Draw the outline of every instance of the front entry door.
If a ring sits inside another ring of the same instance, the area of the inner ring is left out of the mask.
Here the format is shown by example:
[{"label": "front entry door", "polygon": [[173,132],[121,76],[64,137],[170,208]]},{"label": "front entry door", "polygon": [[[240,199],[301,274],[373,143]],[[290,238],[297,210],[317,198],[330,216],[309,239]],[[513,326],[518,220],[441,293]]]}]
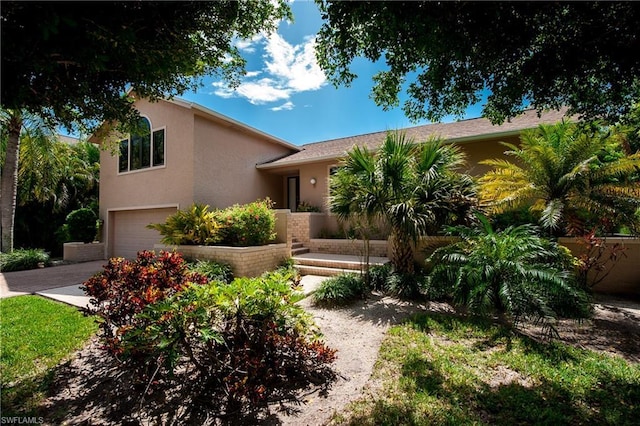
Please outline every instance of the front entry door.
[{"label": "front entry door", "polygon": [[299,203],[299,177],[288,177],[288,201],[287,205],[289,209],[293,212],[295,212]]}]

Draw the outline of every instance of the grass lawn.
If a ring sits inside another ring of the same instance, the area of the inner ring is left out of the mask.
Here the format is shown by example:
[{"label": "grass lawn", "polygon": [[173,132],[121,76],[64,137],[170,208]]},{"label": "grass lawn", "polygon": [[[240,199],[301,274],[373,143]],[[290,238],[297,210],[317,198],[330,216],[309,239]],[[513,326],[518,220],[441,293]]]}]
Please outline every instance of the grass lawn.
[{"label": "grass lawn", "polygon": [[382,345],[374,373],[381,386],[334,416],[331,424],[368,425],[585,425],[637,425],[640,420],[640,366],[621,359],[556,343],[542,344],[521,336],[511,336],[502,329],[488,322],[433,314],[416,316],[404,324],[391,329]]},{"label": "grass lawn", "polygon": [[2,391],[2,408],[3,416],[10,416],[18,414],[28,414],[42,397],[50,381],[53,368],[83,346],[98,329],[94,318],[84,316],[77,308],[36,296],[27,295],[0,300],[0,364]]}]

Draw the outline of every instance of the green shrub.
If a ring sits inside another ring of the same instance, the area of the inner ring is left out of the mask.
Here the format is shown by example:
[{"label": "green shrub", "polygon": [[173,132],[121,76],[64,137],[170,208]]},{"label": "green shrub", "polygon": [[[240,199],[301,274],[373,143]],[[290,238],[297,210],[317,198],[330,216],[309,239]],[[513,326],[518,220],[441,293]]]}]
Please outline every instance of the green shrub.
[{"label": "green shrub", "polygon": [[148,224],[146,228],[158,230],[162,236],[162,243],[169,245],[211,245],[220,242],[222,238],[220,231],[220,226],[216,220],[216,212],[209,211],[209,206],[197,203],[195,203],[187,209],[179,211],[168,217],[165,223],[153,224]]},{"label": "green shrub", "polygon": [[159,231],[162,236],[162,243],[170,245],[211,245],[250,246],[265,245],[275,238],[275,213],[271,208],[274,204],[269,198],[244,205],[237,205],[221,210],[208,211],[209,205],[194,204],[188,209],[179,211],[167,218],[165,223],[147,225],[147,228]]},{"label": "green shrub", "polygon": [[369,272],[369,284],[372,290],[384,291],[387,287],[387,278],[391,275],[392,271],[392,265],[389,263],[382,265],[375,265],[370,267]]},{"label": "green shrub", "polygon": [[429,278],[429,285],[433,287],[439,286],[450,295],[456,304],[464,306],[474,314],[487,315],[497,315],[505,322],[517,326],[520,320],[529,319],[542,322],[550,331],[554,331],[553,324],[559,315],[580,318],[590,315],[590,307],[587,294],[579,288],[573,275],[565,266],[569,260],[565,251],[560,250],[556,244],[537,236],[535,227],[528,225],[507,228],[501,232],[494,232],[486,218],[480,217],[482,227],[475,229],[463,227],[454,228],[461,236],[460,242],[438,249],[427,260],[434,266]]},{"label": "green shrub", "polygon": [[194,264],[190,265],[189,270],[207,277],[209,281],[217,281],[229,283],[234,279],[232,270],[230,265],[208,260],[197,260]]},{"label": "green shrub", "polygon": [[385,293],[402,298],[413,299],[420,297],[422,294],[422,290],[424,286],[424,280],[422,276],[416,273],[402,273],[394,271],[387,276],[384,289]]},{"label": "green shrub", "polygon": [[312,205],[305,201],[303,201],[297,206],[296,211],[299,212],[321,212],[321,210],[319,207]]},{"label": "green shrub", "polygon": [[235,205],[219,212],[217,216],[222,227],[223,239],[223,243],[234,246],[255,246],[264,245],[275,239],[275,212],[272,210],[273,202],[268,198],[264,200],[260,200],[244,205]]},{"label": "green shrub", "polygon": [[121,337],[136,324],[136,317],[147,305],[157,302],[185,289],[189,283],[205,284],[208,280],[205,276],[188,270],[186,262],[180,253],[162,251],[157,255],[152,251],[141,251],[133,262],[122,258],[111,258],[100,273],[96,274],[82,284],[81,288],[91,298],[92,312],[100,318],[102,337],[111,353],[118,356],[123,350]]},{"label": "green shrub", "polygon": [[0,271],[7,272],[34,269],[40,266],[39,264],[49,265],[50,261],[50,255],[41,249],[17,249],[10,253],[0,253]]},{"label": "green shrub", "polygon": [[335,358],[335,351],[328,348],[318,340],[319,335],[310,315],[292,301],[292,291],[289,283],[278,274],[266,274],[258,278],[240,278],[227,285],[216,281],[203,286],[192,285],[170,297],[149,305],[135,316],[132,326],[122,331],[122,350],[119,356],[131,370],[132,374],[155,395],[169,396],[177,394],[186,401],[199,401],[188,405],[180,423],[194,424],[206,416],[234,416],[237,420],[249,412],[266,409],[269,403],[297,401],[298,392],[312,384],[327,384],[336,376],[330,366]]},{"label": "green shrub", "polygon": [[313,293],[314,303],[318,305],[331,306],[338,306],[347,304],[359,298],[362,298],[365,292],[365,286],[361,276],[353,274],[344,274],[332,277],[322,282],[316,291]]},{"label": "green shrub", "polygon": [[66,220],[67,230],[70,241],[80,241],[86,243],[93,242],[96,235],[96,225],[97,217],[94,211],[88,208],[82,208],[73,211],[67,215]]}]

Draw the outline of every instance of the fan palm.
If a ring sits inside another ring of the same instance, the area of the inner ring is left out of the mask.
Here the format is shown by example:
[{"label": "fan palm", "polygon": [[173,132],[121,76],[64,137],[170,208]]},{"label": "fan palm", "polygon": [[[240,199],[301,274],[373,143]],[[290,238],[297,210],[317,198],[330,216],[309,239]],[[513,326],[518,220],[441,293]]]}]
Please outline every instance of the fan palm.
[{"label": "fan palm", "polygon": [[618,223],[637,227],[639,221],[633,214],[640,205],[640,185],[631,178],[640,168],[640,153],[624,156],[615,135],[596,128],[587,129],[576,124],[564,121],[553,125],[541,125],[537,129],[522,132],[520,147],[504,143],[509,149],[505,154],[516,159],[515,163],[502,159],[494,159],[481,162],[494,168],[479,179],[481,202],[490,212],[499,213],[527,205],[541,213],[541,225],[550,231],[561,231],[561,225],[565,223],[567,233],[583,234],[582,218],[585,214],[598,218],[608,218]]},{"label": "fan palm", "polygon": [[416,143],[407,139],[403,133],[389,132],[378,152],[372,152],[363,147],[355,146],[347,155],[338,171],[330,179],[331,194],[330,201],[331,211],[341,219],[361,218],[368,224],[381,219],[390,226],[392,249],[391,261],[398,272],[413,273],[413,246],[418,238],[436,230],[444,223],[462,222],[466,219],[475,199],[471,179],[455,171],[464,164],[464,156],[456,146],[443,144],[442,140],[435,138],[422,143]]}]

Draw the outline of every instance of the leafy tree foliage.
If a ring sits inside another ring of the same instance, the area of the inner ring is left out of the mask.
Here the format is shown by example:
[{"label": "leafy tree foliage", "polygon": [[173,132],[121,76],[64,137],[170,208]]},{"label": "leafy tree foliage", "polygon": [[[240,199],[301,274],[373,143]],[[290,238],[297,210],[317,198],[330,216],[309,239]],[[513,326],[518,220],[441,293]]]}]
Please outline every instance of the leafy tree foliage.
[{"label": "leafy tree foliage", "polygon": [[114,120],[125,122],[136,115],[126,91],[131,88],[140,97],[155,99],[197,88],[199,82],[195,77],[216,73],[233,81],[243,72],[245,62],[233,44],[235,38],[249,38],[260,32],[274,30],[279,19],[288,16],[289,10],[283,2],[252,1],[180,2],[148,2],[144,1],[83,3],[3,1],[2,11],[2,108],[29,111],[67,125],[89,120]]},{"label": "leafy tree foliage", "polygon": [[526,206],[541,213],[541,223],[544,228],[560,233],[564,231],[574,235],[581,235],[595,225],[619,226],[626,225],[638,230],[638,217],[634,214],[640,206],[640,186],[636,178],[637,172],[640,167],[640,153],[626,156],[620,148],[620,136],[596,126],[582,126],[567,121],[552,125],[542,125],[537,128],[522,133],[520,146],[505,144],[509,149],[505,154],[514,158],[513,162],[501,158],[481,162],[494,168],[479,179],[481,199],[490,211],[498,213]]},{"label": "leafy tree foliage", "polygon": [[153,100],[179,94],[200,84],[199,77],[217,73],[233,84],[244,71],[244,62],[233,42],[237,38],[249,38],[263,31],[269,32],[275,29],[279,19],[290,16],[290,10],[284,1],[246,0],[241,1],[189,2],[102,2],[94,3],[5,1],[0,10],[2,48],[0,106],[9,116],[2,124],[8,135],[6,155],[2,165],[1,231],[0,250],[12,251],[13,239],[20,135],[24,113],[31,113],[52,124],[61,124],[70,128],[79,124],[92,128],[104,121],[130,128],[136,123],[139,115],[133,106],[133,95]]},{"label": "leafy tree foliage", "polygon": [[317,55],[321,67],[335,84],[349,84],[356,76],[349,68],[354,59],[362,56],[372,61],[384,60],[388,68],[374,76],[373,99],[385,108],[398,106],[400,92],[406,88],[408,98],[402,107],[409,118],[416,120],[425,117],[435,122],[448,114],[462,114],[468,105],[481,101],[484,89],[490,92],[482,114],[496,123],[516,115],[529,103],[538,110],[566,106],[587,118],[597,117],[620,118],[640,96],[640,6],[633,2],[443,2],[422,1],[402,2],[352,2],[316,0],[320,5],[325,22],[319,33]]},{"label": "leafy tree foliage", "polygon": [[433,139],[420,144],[406,139],[403,134],[390,132],[377,152],[370,152],[366,148],[355,146],[347,155],[342,165],[330,180],[331,195],[330,200],[331,211],[341,219],[357,217],[365,218],[370,223],[381,220],[391,226],[392,262],[398,272],[413,273],[413,245],[419,237],[436,232],[443,224],[464,223],[476,201],[470,177],[456,172],[464,163],[464,155],[456,146],[443,144],[441,140]]}]

